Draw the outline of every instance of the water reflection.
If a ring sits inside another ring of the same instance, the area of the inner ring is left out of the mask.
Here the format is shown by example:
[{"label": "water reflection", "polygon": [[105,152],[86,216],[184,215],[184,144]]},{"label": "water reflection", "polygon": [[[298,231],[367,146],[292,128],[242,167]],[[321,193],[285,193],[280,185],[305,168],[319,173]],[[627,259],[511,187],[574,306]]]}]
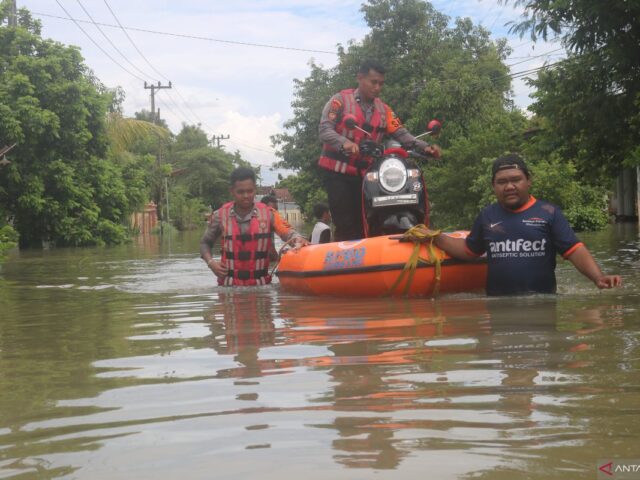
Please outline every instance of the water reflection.
[{"label": "water reflection", "polygon": [[[287,478],[302,475],[310,480],[325,478],[367,478],[378,471],[386,478],[561,478],[593,477],[596,458],[635,458],[638,441],[640,302],[634,289],[600,294],[560,273],[564,295],[497,299],[463,295],[431,299],[336,299],[290,296],[276,288],[222,289],[212,287],[209,272],[179,244],[168,254],[163,248],[149,257],[104,251],[50,252],[48,259],[29,255],[4,269],[0,292],[0,477],[49,478],[212,478]],[[629,251],[615,253],[630,272],[638,263],[632,240],[625,240]]]},{"label": "water reflection", "polygon": [[[559,308],[555,297],[531,299],[488,300],[477,298],[437,302],[377,302],[364,306],[332,301],[331,311],[346,312],[343,318],[328,314],[326,306],[283,301],[281,312],[292,326],[287,335],[300,343],[313,342],[327,345],[333,355],[309,360],[316,366],[328,367],[334,386],[322,399],[329,398],[336,412],[349,412],[336,416],[331,423],[314,426],[335,430],[338,437],[333,443],[335,461],[345,466],[357,468],[393,469],[415,449],[453,449],[467,452],[499,443],[515,447],[532,441],[531,428],[556,431],[557,425],[571,423],[571,417],[545,414],[544,399],[552,397],[561,402],[566,390],[585,383],[578,373],[568,372],[593,365],[582,354],[591,348],[584,336],[606,328],[619,328],[623,323],[617,306],[590,306],[569,317]],[[546,434],[542,445],[562,444],[576,437],[569,427],[560,433]]]}]

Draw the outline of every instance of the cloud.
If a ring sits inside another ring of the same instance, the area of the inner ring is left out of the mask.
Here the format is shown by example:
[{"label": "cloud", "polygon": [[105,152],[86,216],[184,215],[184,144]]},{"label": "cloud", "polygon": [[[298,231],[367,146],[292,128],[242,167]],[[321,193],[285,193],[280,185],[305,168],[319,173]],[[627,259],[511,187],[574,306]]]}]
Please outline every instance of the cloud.
[{"label": "cloud", "polygon": [[[144,88],[144,81],[155,82],[159,80],[166,86],[170,79],[174,88],[157,92],[156,103],[172,130],[178,131],[183,123],[200,123],[207,134],[230,135],[229,148],[237,148],[253,164],[269,164],[274,161],[269,136],[282,130],[282,122],[291,119],[294,78],[304,79],[309,73],[309,62],[311,58],[328,68],[337,63],[336,45],[362,39],[368,31],[360,11],[362,0],[242,0],[223,2],[151,0],[106,0],[124,26],[183,35],[171,36],[127,30],[145,58],[141,57],[120,29],[103,26],[103,30],[129,60],[146,73],[132,76],[113,63],[71,21],[42,16],[43,35],[68,44],[80,45],[87,64],[108,87],[122,86],[126,90],[125,115],[150,107],[149,90]],[[534,51],[531,43],[509,35],[503,23],[519,18],[521,9],[492,0],[459,0],[455,2],[433,0],[434,7],[452,18],[467,17],[491,30],[496,37],[507,37],[514,48],[512,63],[543,53],[547,45],[537,43]],[[116,23],[105,3],[80,0],[96,21],[107,24]],[[66,16],[56,3],[46,0],[25,0],[19,3],[34,12]],[[123,66],[132,69],[91,24],[81,23],[82,27]],[[529,89],[521,79],[514,82],[514,99],[520,107],[529,105]],[[74,18],[89,20],[76,1],[59,0]],[[538,57],[513,67],[512,71],[525,70],[541,64],[546,58]],[[227,41],[287,47],[271,48],[197,39],[188,36],[208,37]],[[297,49],[324,51],[329,53],[302,51]]]}]

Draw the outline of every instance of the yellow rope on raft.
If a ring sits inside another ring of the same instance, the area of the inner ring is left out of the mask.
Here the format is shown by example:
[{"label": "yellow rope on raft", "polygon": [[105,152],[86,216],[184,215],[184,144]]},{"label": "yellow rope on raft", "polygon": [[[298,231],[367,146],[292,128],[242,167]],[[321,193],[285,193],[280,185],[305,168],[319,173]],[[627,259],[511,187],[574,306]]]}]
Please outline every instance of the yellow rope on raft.
[{"label": "yellow rope on raft", "polygon": [[[409,291],[416,269],[419,263],[433,264],[435,268],[435,281],[432,295],[437,296],[439,291],[441,276],[441,260],[435,250],[433,243],[434,238],[440,234],[441,230],[429,231],[425,225],[421,224],[413,227],[408,230],[400,237],[397,238],[401,241],[412,241],[415,245],[412,253],[395,283],[391,287],[389,293],[393,293],[400,284],[406,275],[407,279],[404,288],[403,295],[407,295]],[[426,242],[426,247],[429,258],[423,258],[419,256],[420,246]]]}]

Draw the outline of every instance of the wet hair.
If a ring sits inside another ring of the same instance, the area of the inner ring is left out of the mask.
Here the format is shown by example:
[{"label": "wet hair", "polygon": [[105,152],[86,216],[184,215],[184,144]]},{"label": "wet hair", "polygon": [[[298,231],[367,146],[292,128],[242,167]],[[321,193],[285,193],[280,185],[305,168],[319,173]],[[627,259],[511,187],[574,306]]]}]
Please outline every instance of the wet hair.
[{"label": "wet hair", "polygon": [[260,202],[264,204],[268,204],[275,203],[277,206],[278,201],[276,197],[274,195],[268,194],[269,195],[265,195],[261,198]]},{"label": "wet hair", "polygon": [[313,213],[315,217],[319,220],[320,220],[325,213],[329,211],[329,207],[324,203],[318,203],[313,206]]},{"label": "wet hair", "polygon": [[384,66],[377,62],[373,60],[365,60],[361,65],[358,72],[363,75],[367,75],[371,70],[373,70],[383,75],[384,75],[386,70]]},{"label": "wet hair", "polygon": [[516,154],[512,153],[500,157],[496,159],[493,163],[492,168],[492,182],[494,181],[497,173],[502,170],[511,169],[517,169],[523,172],[527,179],[530,178],[530,173],[528,168],[526,164],[522,158]]},{"label": "wet hair", "polygon": [[253,169],[246,167],[239,167],[232,171],[230,178],[230,184],[233,188],[236,182],[242,181],[250,179],[256,184],[256,175]]}]

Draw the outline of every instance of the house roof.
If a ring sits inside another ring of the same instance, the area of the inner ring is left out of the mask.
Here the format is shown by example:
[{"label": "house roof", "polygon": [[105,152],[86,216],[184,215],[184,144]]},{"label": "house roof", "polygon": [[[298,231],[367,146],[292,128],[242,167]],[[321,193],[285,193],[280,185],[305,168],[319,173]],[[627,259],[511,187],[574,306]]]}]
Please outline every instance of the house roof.
[{"label": "house roof", "polygon": [[275,196],[278,200],[288,202],[294,202],[293,197],[287,188],[275,188],[271,186],[261,186],[257,188],[257,195],[266,195],[270,194]]}]

